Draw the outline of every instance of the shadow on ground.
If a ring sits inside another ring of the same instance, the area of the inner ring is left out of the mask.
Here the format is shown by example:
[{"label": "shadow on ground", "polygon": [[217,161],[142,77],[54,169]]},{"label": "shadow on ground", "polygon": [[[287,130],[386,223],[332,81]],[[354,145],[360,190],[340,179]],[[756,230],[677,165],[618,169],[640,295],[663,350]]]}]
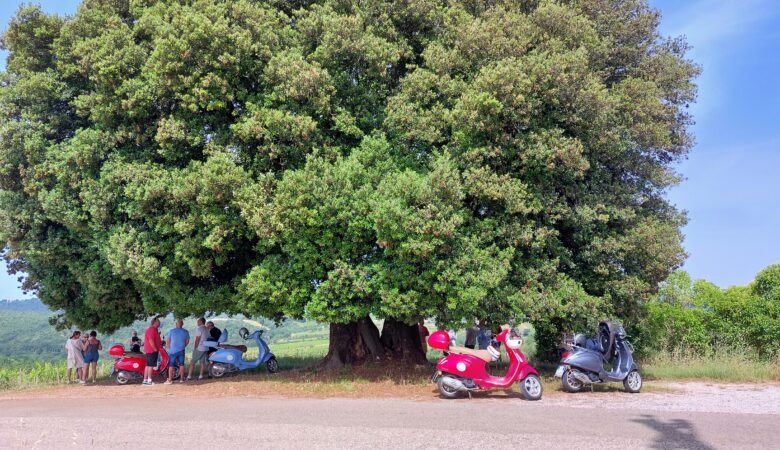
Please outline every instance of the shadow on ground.
[{"label": "shadow on ground", "polygon": [[689,421],[682,419],[676,419],[664,422],[651,415],[643,415],[637,418],[631,420],[643,425],[657,432],[652,448],[659,449],[680,448],[706,450],[714,450],[714,447],[700,440],[693,424]]}]

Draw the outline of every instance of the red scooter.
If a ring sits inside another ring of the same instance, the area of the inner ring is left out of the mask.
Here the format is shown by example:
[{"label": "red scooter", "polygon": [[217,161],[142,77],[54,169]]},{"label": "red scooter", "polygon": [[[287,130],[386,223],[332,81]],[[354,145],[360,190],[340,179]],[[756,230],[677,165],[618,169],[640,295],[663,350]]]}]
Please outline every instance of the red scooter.
[{"label": "red scooter", "polygon": [[[123,344],[115,344],[109,350],[109,355],[115,358],[115,362],[112,371],[111,376],[115,376],[117,384],[123,385],[135,380],[142,380],[144,375],[144,370],[146,366],[146,357],[143,353],[125,352]],[[153,371],[153,376],[163,375],[167,380],[167,373],[169,357],[164,347],[161,347],[157,365]],[[174,379],[179,379],[179,367],[175,367],[174,374]]]},{"label": "red scooter", "polygon": [[496,340],[503,343],[506,348],[510,361],[506,375],[502,377],[491,376],[486,369],[486,364],[496,359],[497,349],[493,352],[486,350],[475,350],[463,347],[451,347],[448,333],[444,331],[435,331],[428,339],[428,346],[450,353],[438,361],[432,381],[436,382],[441,395],[446,398],[455,398],[466,392],[470,396],[472,391],[484,389],[509,389],[515,382],[519,382],[519,389],[522,396],[527,400],[539,400],[542,396],[543,388],[537,371],[528,362],[525,356],[520,349],[522,341],[516,333],[505,330],[496,336]]}]

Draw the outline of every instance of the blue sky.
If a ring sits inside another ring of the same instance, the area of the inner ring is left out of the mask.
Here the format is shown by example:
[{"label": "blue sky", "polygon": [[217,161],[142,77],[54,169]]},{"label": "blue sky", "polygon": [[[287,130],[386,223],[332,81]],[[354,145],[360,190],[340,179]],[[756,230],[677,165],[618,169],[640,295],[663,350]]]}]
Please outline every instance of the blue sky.
[{"label": "blue sky", "polygon": [[[685,228],[685,246],[690,256],[683,267],[695,278],[704,278],[724,287],[749,283],[758,271],[770,264],[780,261],[780,169],[780,68],[780,3],[775,0],[650,0],[651,5],[662,11],[661,33],[672,36],[685,35],[694,49],[688,55],[703,67],[697,103],[691,108],[697,122],[693,129],[698,142],[687,160],[678,167],[687,180],[669,192],[671,201],[689,213],[689,223]],[[75,13],[78,0],[50,0],[40,2],[46,12],[64,14]],[[0,298],[23,298],[15,278],[2,272],[0,276]],[[0,25],[3,29],[21,2],[7,0],[0,3]],[[3,53],[0,64],[3,68],[5,57]]]}]

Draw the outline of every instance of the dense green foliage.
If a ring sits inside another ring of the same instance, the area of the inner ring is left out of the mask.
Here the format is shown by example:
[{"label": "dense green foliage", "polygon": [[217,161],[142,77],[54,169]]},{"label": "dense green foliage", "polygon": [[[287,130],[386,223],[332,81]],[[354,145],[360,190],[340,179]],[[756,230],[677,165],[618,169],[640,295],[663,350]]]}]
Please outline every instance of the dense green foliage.
[{"label": "dense green foliage", "polygon": [[722,289],[704,280],[692,281],[689,275],[682,271],[675,272],[662,285],[658,293],[647,305],[647,317],[637,327],[637,335],[643,353],[649,354],[661,351],[673,354],[707,355],[724,348],[743,353],[750,357],[773,359],[780,356],[780,299],[780,263],[762,270],[750,286]]},{"label": "dense green foliage", "polygon": [[497,323],[525,317],[541,331],[540,345],[548,347],[555,332],[612,314],[631,320],[644,300],[683,259],[680,229],[685,217],[664,199],[664,191],[679,180],[672,168],[690,149],[688,103],[694,99],[697,68],[685,59],[686,43],[662,38],[657,31],[659,16],[644,0],[365,1],[85,0],[73,18],[52,17],[29,5],[21,8],[1,39],[10,55],[0,88],[0,232],[6,262],[47,305],[64,312],[58,321],[110,331],[152,314],[172,312],[188,316],[210,311],[348,323],[370,314],[413,323],[417,318],[435,316],[441,324],[484,319]]}]

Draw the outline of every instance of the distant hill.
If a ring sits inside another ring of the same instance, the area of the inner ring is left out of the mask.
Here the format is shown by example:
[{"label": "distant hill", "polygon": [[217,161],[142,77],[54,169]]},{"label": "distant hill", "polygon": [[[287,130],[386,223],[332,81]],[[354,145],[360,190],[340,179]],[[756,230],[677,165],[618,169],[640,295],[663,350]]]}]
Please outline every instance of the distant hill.
[{"label": "distant hill", "polygon": [[0,300],[0,311],[4,310],[17,311],[44,312],[49,313],[49,308],[37,299],[23,299],[21,300]]},{"label": "distant hill", "polygon": [[[73,330],[56,331],[47,320],[55,314],[37,299],[0,301],[0,356],[0,364],[13,364],[34,361],[50,362],[65,359],[64,344]],[[236,343],[240,340],[237,329],[245,325],[250,331],[260,328],[266,329],[264,337],[271,343],[277,342],[292,342],[300,340],[328,338],[328,325],[315,322],[288,320],[278,327],[272,321],[265,319],[251,319],[240,316],[229,317],[225,316],[207,318],[214,321],[216,326],[229,329],[230,342]],[[147,326],[147,322],[136,322],[131,326],[120,329],[112,335],[99,337],[106,348],[113,343],[126,343],[134,329],[142,335]],[[161,320],[161,330],[165,335],[173,326],[173,317],[166,317]],[[192,333],[195,328],[195,318],[185,320],[185,327]]]}]

